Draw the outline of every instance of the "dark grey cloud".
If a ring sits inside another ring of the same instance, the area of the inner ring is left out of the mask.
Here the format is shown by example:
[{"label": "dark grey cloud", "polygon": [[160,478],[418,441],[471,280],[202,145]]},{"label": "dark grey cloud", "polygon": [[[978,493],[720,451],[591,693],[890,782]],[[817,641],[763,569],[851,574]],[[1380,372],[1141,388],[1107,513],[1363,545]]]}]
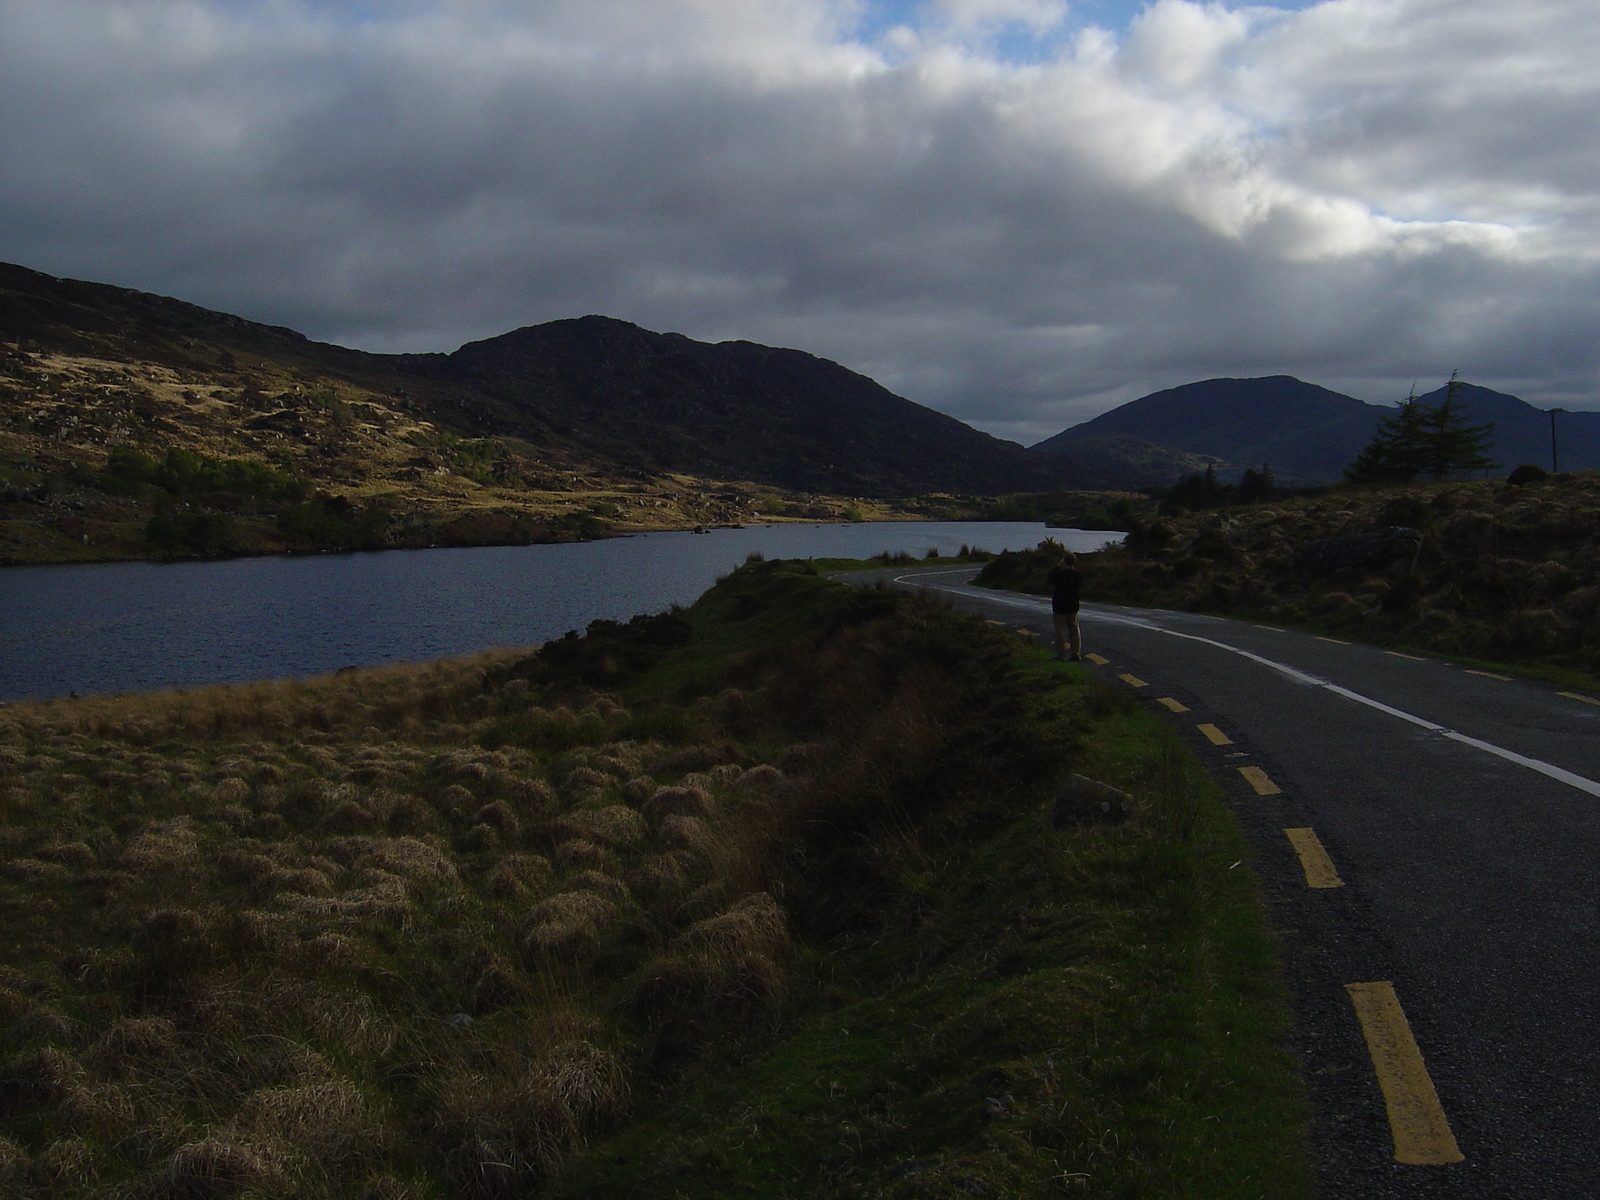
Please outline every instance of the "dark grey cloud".
[{"label": "dark grey cloud", "polygon": [[[1294,12],[1159,0],[1120,34],[1066,27],[1067,7],[1044,0],[945,0],[919,30],[897,24],[869,46],[850,40],[872,6],[840,0],[541,0],[436,0],[367,8],[339,4],[0,0],[0,256],[45,270],[143,287],[369,349],[439,349],[536,321],[597,311],[704,338],[742,337],[824,353],[981,427],[1028,442],[1148,390],[1210,375],[1288,372],[1380,401],[1452,371],[1542,401],[1599,407],[1600,163],[1592,114],[1600,97],[1600,26],[1581,0],[1330,0]],[[1055,38],[1052,54],[1023,63],[996,57],[993,29],[1021,24]]]}]

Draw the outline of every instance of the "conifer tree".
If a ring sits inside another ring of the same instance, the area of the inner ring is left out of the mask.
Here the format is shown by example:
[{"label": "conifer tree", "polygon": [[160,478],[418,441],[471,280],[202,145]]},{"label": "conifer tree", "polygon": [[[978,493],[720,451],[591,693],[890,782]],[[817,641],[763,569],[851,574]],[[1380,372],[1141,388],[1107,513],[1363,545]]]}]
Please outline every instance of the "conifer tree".
[{"label": "conifer tree", "polygon": [[1374,437],[1344,472],[1345,478],[1354,483],[1408,482],[1415,479],[1424,467],[1424,434],[1422,423],[1427,409],[1417,401],[1414,386],[1406,400],[1398,403],[1396,412],[1380,417]]},{"label": "conifer tree", "polygon": [[1438,406],[1425,410],[1421,418],[1424,452],[1424,467],[1435,480],[1454,473],[1495,468],[1501,465],[1489,457],[1487,451],[1493,441],[1493,422],[1475,426],[1467,424],[1468,414],[1457,398],[1462,385],[1457,372],[1453,371],[1444,398]]},{"label": "conifer tree", "polygon": [[1500,465],[1486,455],[1493,436],[1494,424],[1468,425],[1468,413],[1457,397],[1463,385],[1454,371],[1443,399],[1436,407],[1419,403],[1413,390],[1394,413],[1380,417],[1374,437],[1344,472],[1346,480],[1355,483],[1409,482],[1426,473],[1436,480],[1458,472],[1493,468]]},{"label": "conifer tree", "polygon": [[1239,503],[1246,504],[1267,501],[1272,498],[1275,485],[1275,477],[1269,465],[1264,464],[1259,472],[1252,468],[1244,472],[1237,489],[1237,499]]}]

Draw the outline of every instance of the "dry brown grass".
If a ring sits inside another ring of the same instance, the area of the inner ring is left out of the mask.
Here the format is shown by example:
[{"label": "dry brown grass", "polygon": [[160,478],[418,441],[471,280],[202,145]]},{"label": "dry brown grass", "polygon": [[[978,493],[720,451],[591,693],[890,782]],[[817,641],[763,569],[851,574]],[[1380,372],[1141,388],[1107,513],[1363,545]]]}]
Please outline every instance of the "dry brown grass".
[{"label": "dry brown grass", "polygon": [[530,1194],[591,1137],[625,1119],[638,1065],[684,1062],[776,1027],[795,954],[783,897],[797,841],[829,806],[888,785],[946,735],[960,688],[941,670],[895,659],[906,624],[872,620],[734,666],[672,745],[637,736],[636,712],[686,701],[622,700],[588,688],[529,683],[511,653],[287,683],[4,707],[0,712],[0,914],[16,952],[0,975],[0,1117],[13,1141],[0,1144],[0,1191],[22,1197],[292,1195],[307,1197]]},{"label": "dry brown grass", "polygon": [[265,1188],[280,1183],[286,1172],[282,1154],[273,1147],[245,1142],[217,1135],[182,1145],[170,1156],[155,1180],[154,1193],[165,1200],[215,1200],[237,1195],[248,1188]]}]

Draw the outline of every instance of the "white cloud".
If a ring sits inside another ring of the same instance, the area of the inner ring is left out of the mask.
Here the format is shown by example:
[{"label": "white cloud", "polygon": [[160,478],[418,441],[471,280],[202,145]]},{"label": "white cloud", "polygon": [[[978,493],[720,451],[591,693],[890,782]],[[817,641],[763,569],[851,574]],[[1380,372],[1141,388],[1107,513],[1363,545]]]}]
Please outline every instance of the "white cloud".
[{"label": "white cloud", "polygon": [[835,356],[917,399],[1026,441],[1145,391],[1208,375],[1288,371],[1374,399],[1459,366],[1468,378],[1567,403],[1600,404],[1593,330],[1600,302],[1600,28],[1585,0],[1327,0],[1298,11],[1157,0],[1121,36],[1091,27],[1024,63],[996,51],[1000,31],[1061,35],[1077,9],[1047,0],[938,0],[883,47],[849,41],[867,5],[846,0],[418,0],[386,7],[236,0],[0,0],[0,257],[55,272],[145,287],[373,349],[439,348],[527,323],[596,310],[701,337],[748,337]]}]

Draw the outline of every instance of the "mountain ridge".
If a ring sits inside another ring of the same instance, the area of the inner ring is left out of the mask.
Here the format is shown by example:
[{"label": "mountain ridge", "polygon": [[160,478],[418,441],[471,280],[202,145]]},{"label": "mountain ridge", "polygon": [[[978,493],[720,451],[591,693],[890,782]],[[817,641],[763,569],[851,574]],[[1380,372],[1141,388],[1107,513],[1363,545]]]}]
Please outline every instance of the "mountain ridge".
[{"label": "mountain ridge", "polygon": [[1092,503],[1073,488],[1072,465],[1043,462],[1023,449],[893,394],[863,375],[806,352],[735,341],[712,344],[595,315],[530,326],[435,354],[371,354],[159,295],[0,264],[0,564],[562,541],[624,533],[786,520],[979,519],[998,494],[1047,491],[1074,512]]},{"label": "mountain ridge", "polygon": [[[883,495],[938,491],[1008,491],[1046,481],[1049,474],[1016,443],[1003,441],[902,397],[840,364],[803,351],[737,340],[706,344],[676,333],[657,334],[616,318],[592,315],[529,326],[465,345],[450,354],[414,360],[420,371],[493,397],[518,414],[531,413],[598,452],[659,470],[722,471],[790,487]],[[757,416],[762,423],[759,438],[752,438],[748,423]]]},{"label": "mountain ridge", "polygon": [[[1210,460],[1219,470],[1237,473],[1248,467],[1271,466],[1280,482],[1332,482],[1371,439],[1379,419],[1392,408],[1367,402],[1285,375],[1246,378],[1225,377],[1190,383],[1148,394],[1034,444],[1028,452],[1053,460],[1081,458],[1083,447],[1110,437],[1130,438]],[[1548,414],[1517,397],[1465,382],[1457,392],[1472,423],[1495,422],[1493,454],[1507,470],[1523,462],[1550,465]],[[1600,469],[1600,412],[1569,412],[1560,417],[1561,466],[1567,470]],[[1447,389],[1441,387],[1418,398],[1428,405],[1439,403]]]},{"label": "mountain ridge", "polygon": [[289,328],[261,324],[167,297],[84,281],[59,279],[12,264],[0,264],[0,340],[52,352],[154,362],[181,371],[236,375],[242,356],[290,372],[308,372],[408,403],[415,416],[452,426],[459,435],[519,438],[627,472],[684,472],[802,490],[880,498],[946,491],[992,494],[1054,484],[1056,471],[1022,449],[902,397],[837,363],[800,351],[741,342],[703,343],[675,333],[656,333],[616,318],[594,315],[526,326],[440,354],[376,354],[314,341]]}]

